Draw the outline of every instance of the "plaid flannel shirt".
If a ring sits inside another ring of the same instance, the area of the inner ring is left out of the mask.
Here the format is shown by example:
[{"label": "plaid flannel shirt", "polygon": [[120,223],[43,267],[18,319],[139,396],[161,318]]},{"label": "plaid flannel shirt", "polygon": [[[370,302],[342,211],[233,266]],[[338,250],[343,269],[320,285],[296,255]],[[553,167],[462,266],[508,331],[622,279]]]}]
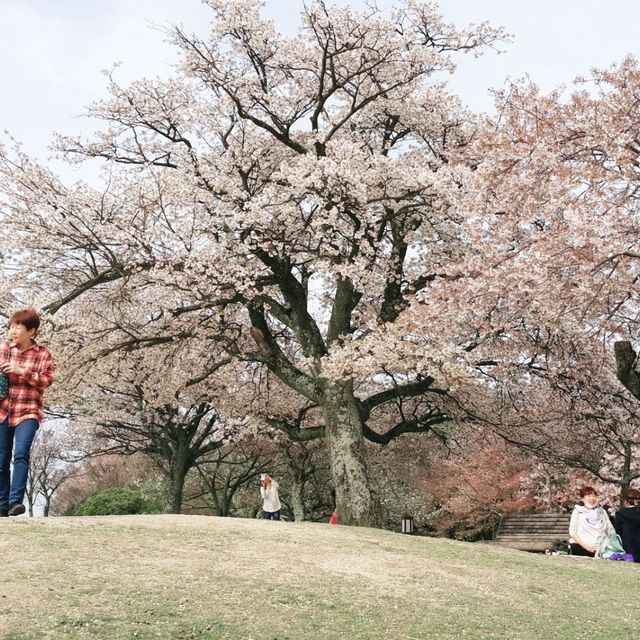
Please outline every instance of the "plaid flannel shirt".
[{"label": "plaid flannel shirt", "polygon": [[43,399],[45,390],[52,384],[54,377],[55,365],[52,355],[45,347],[41,346],[34,341],[31,347],[21,352],[16,345],[7,340],[2,340],[0,344],[0,361],[11,361],[26,369],[25,376],[9,374],[9,394],[0,404],[0,424],[8,419],[10,427],[14,427],[18,424],[28,419],[35,419],[41,425],[44,414],[44,404]]}]

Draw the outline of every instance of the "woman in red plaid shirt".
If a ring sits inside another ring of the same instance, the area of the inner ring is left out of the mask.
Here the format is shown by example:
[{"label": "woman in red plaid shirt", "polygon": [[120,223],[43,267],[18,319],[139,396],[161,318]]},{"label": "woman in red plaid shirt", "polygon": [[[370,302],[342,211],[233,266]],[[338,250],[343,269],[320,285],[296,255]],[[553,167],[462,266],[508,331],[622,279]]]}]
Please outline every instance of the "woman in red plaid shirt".
[{"label": "woman in red plaid shirt", "polygon": [[[27,481],[31,445],[44,414],[43,400],[44,392],[53,382],[55,366],[51,353],[45,348],[39,345],[34,339],[40,324],[40,318],[33,308],[16,312],[10,319],[9,340],[0,341],[0,370],[9,375],[9,392],[0,404],[0,516],[16,516],[26,512],[23,502]],[[12,453],[13,457],[13,474],[9,473]]]}]

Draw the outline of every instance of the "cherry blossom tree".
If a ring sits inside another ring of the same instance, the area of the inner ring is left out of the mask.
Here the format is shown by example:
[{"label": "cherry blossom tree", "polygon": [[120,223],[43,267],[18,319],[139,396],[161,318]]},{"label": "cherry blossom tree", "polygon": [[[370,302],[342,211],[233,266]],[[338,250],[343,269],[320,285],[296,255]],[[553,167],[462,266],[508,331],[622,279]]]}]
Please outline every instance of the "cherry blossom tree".
[{"label": "cherry blossom tree", "polygon": [[465,165],[474,157],[477,169],[469,171],[459,206],[470,214],[465,219],[469,251],[457,274],[456,287],[470,289],[470,280],[476,279],[476,303],[484,315],[487,331],[506,343],[516,331],[533,333],[542,327],[587,343],[592,337],[608,345],[616,359],[618,378],[636,398],[640,397],[638,382],[638,356],[632,345],[638,341],[640,252],[639,239],[640,214],[638,209],[640,140],[638,133],[640,82],[640,69],[636,60],[630,57],[606,70],[594,70],[589,78],[578,78],[571,93],[561,90],[543,96],[536,86],[522,80],[496,92],[497,115],[485,123],[473,145],[465,148]]},{"label": "cherry blossom tree", "polygon": [[154,462],[167,482],[167,511],[171,513],[181,513],[184,487],[187,475],[199,462],[224,445],[225,433],[224,420],[212,405],[204,401],[188,404],[178,392],[172,402],[148,403],[146,397],[158,398],[159,392],[148,388],[149,380],[138,380],[138,372],[134,367],[132,371],[122,371],[120,378],[106,385],[104,377],[101,384],[94,384],[90,394],[85,393],[81,403],[76,403],[77,412],[74,418],[76,425],[83,424],[85,430],[95,434],[87,451],[77,451],[80,458],[117,454],[124,455],[143,454]]},{"label": "cherry blossom tree", "polygon": [[423,480],[423,487],[435,503],[429,522],[440,534],[463,539],[473,539],[492,537],[502,516],[511,513],[533,511],[540,507],[536,495],[538,488],[531,481],[535,467],[532,459],[494,435],[482,429],[461,434],[460,442],[452,450],[451,455],[438,457],[433,463],[430,476]]},{"label": "cherry blossom tree", "polygon": [[564,469],[577,469],[587,471],[592,479],[611,485],[610,493],[616,490],[620,501],[632,482],[640,477],[640,407],[636,399],[619,383],[610,350],[594,341],[580,345],[573,345],[572,352],[562,354],[562,366],[557,365],[549,371],[538,367],[536,384],[531,384],[526,399],[522,394],[516,411],[530,416],[532,412],[522,408],[522,402],[533,403],[548,409],[546,418],[496,430],[512,443],[531,453],[541,462]]},{"label": "cherry blossom tree", "polygon": [[[459,262],[448,264],[449,282],[439,279],[417,295],[412,308],[417,322],[427,325],[446,312],[450,322],[460,322],[460,332],[476,327],[477,333],[468,344],[485,379],[484,394],[466,391],[465,404],[481,422],[495,426],[506,437],[528,443],[545,456],[586,470],[624,490],[637,475],[637,410],[626,391],[640,399],[637,355],[640,265],[638,192],[640,140],[638,135],[640,83],[640,69],[636,60],[630,57],[607,70],[593,70],[589,78],[577,78],[572,91],[558,90],[546,96],[528,81],[515,82],[496,92],[497,116],[487,119],[471,145],[463,147],[459,156],[463,188],[455,204],[464,230]],[[614,370],[625,391],[613,378]]]},{"label": "cherry blossom tree", "polygon": [[[444,21],[433,5],[407,0],[386,14],[372,5],[363,12],[314,0],[303,7],[299,33],[285,38],[260,13],[260,3],[250,0],[206,0],[214,15],[209,39],[203,40],[176,28],[168,34],[182,51],[182,61],[171,80],[144,79],[124,88],[108,73],[110,98],[90,106],[89,115],[104,125],[91,140],[58,139],[58,147],[69,160],[104,159],[106,187],[99,191],[80,183],[68,188],[17,149],[0,153],[3,222],[14,232],[2,248],[15,269],[0,293],[9,304],[26,296],[48,310],[65,364],[65,385],[76,394],[84,392],[115,362],[141,349],[149,353],[139,375],[162,379],[145,401],[159,406],[181,386],[189,386],[194,398],[205,398],[212,379],[240,398],[252,394],[238,390],[266,373],[278,381],[282,410],[267,408],[258,415],[299,441],[322,437],[328,446],[340,522],[367,526],[376,523],[376,507],[368,476],[364,439],[383,444],[407,432],[427,432],[450,419],[442,399],[468,373],[468,331],[448,314],[432,317],[430,325],[417,325],[409,303],[437,281],[451,282],[450,264],[466,247],[455,202],[464,165],[451,162],[452,154],[467,145],[473,134],[470,117],[442,83],[458,52],[477,55],[503,38],[501,30],[482,24],[459,30]],[[253,410],[235,397],[235,414]]]}]

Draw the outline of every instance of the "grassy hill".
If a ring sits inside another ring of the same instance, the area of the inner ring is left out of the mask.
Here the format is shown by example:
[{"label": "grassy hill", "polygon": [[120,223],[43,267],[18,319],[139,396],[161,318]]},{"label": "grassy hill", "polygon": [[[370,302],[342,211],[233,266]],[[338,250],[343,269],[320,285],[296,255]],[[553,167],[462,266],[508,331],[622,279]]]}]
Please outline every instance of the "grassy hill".
[{"label": "grassy hill", "polygon": [[35,640],[40,638],[175,639],[220,638],[258,640],[365,638],[370,639],[572,639],[640,639],[640,565],[577,558],[536,556],[486,545],[407,536],[383,531],[316,524],[166,515],[80,518],[4,519],[0,522],[0,639]]}]

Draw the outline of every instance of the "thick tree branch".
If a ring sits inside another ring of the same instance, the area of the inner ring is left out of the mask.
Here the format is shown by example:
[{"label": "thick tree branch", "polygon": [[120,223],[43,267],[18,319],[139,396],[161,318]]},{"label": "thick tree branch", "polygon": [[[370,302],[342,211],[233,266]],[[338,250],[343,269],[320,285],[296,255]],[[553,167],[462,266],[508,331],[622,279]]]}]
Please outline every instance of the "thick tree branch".
[{"label": "thick tree branch", "polygon": [[271,333],[264,315],[263,309],[249,306],[249,314],[252,326],[251,334],[259,347],[261,358],[256,357],[255,360],[262,362],[279,378],[286,384],[313,402],[318,402],[322,395],[322,387],[316,380],[293,365],[283,352],[274,337]]},{"label": "thick tree branch", "polygon": [[397,398],[417,397],[427,391],[435,381],[433,377],[427,377],[420,380],[402,385],[396,385],[374,395],[360,402],[360,409],[364,420],[368,419],[373,408],[379,406]]},{"label": "thick tree branch", "polygon": [[443,435],[434,429],[437,425],[446,423],[451,421],[450,417],[435,411],[429,415],[411,420],[405,420],[398,423],[392,428],[382,434],[372,430],[366,423],[363,427],[363,434],[366,439],[377,444],[386,445],[394,439],[406,433],[419,433],[434,432],[438,437],[443,438]]},{"label": "thick tree branch", "polygon": [[620,381],[636,398],[640,399],[640,373],[638,373],[638,368],[640,364],[638,360],[638,356],[632,347],[630,341],[619,341],[614,343],[614,352],[616,364],[616,370],[617,376]]},{"label": "thick tree branch", "polygon": [[274,313],[283,313],[283,322],[294,331],[302,347],[305,357],[320,358],[326,354],[327,350],[316,322],[308,311],[308,299],[307,291],[304,285],[298,281],[292,273],[290,267],[282,261],[275,258],[263,250],[256,250],[255,254],[273,273],[278,281],[278,285],[290,312],[283,307],[275,305],[273,309]]},{"label": "thick tree branch", "polygon": [[362,296],[361,292],[356,291],[351,280],[339,276],[336,288],[332,310],[327,332],[327,344],[331,344],[341,335],[351,332],[351,315],[360,300]]},{"label": "thick tree branch", "polygon": [[131,275],[134,271],[143,270],[148,270],[153,265],[148,262],[144,262],[137,265],[133,268],[112,267],[103,271],[92,278],[87,280],[62,298],[44,307],[44,311],[53,315],[64,306],[77,298],[86,292],[101,284],[118,280]]},{"label": "thick tree branch", "polygon": [[268,417],[264,417],[265,422],[272,427],[284,432],[292,440],[296,442],[305,442],[320,438],[324,438],[325,434],[325,426],[323,425],[305,428],[301,428],[298,422],[294,420],[292,421]]}]

